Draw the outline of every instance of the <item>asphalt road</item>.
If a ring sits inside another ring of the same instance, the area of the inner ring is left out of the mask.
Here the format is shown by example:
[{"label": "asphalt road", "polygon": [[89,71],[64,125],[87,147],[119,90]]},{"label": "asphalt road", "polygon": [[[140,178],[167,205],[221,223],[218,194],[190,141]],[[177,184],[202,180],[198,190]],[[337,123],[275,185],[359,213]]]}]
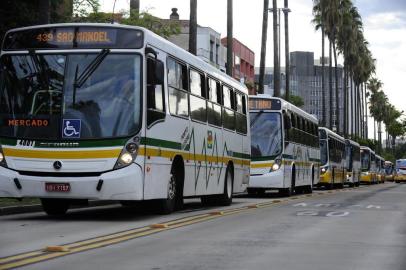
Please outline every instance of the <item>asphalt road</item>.
[{"label": "asphalt road", "polygon": [[[284,198],[280,199],[273,194],[255,198],[244,196],[236,197],[232,206],[224,208],[202,208],[196,200],[187,201],[185,210],[168,216],[159,216],[134,208],[124,208],[115,205],[70,211],[66,217],[57,219],[48,217],[42,213],[24,214],[0,217],[0,261],[0,270],[16,263],[28,264],[20,269],[147,269],[151,270],[166,269],[269,269],[332,270],[337,269],[406,270],[406,184],[383,184],[331,192],[317,190],[312,196],[300,195],[290,199]],[[68,248],[64,252],[45,252],[43,248],[55,245]],[[3,258],[17,254],[23,254],[19,257]],[[150,224],[159,224],[152,228]]]}]

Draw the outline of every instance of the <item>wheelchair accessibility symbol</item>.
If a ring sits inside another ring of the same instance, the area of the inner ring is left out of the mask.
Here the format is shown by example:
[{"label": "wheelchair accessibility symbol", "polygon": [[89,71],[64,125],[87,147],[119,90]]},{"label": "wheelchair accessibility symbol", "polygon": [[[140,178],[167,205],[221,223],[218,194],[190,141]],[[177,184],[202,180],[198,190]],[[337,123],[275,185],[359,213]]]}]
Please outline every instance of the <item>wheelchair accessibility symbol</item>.
[{"label": "wheelchair accessibility symbol", "polygon": [[65,138],[80,138],[81,122],[81,120],[79,119],[63,119],[63,126],[62,137]]}]

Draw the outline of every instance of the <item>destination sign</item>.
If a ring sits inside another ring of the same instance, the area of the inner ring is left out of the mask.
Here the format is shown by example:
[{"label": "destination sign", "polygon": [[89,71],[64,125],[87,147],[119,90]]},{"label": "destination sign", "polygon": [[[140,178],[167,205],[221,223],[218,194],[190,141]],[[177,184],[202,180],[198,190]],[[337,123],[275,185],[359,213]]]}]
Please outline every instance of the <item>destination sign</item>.
[{"label": "destination sign", "polygon": [[252,98],[250,99],[249,100],[249,109],[254,110],[281,110],[281,101],[278,99],[266,99],[256,98]]},{"label": "destination sign", "polygon": [[5,39],[3,46],[3,50],[34,49],[63,49],[86,48],[106,48],[135,49],[142,48],[143,44],[143,32],[136,29],[127,29],[111,27],[99,27],[80,26],[76,27],[54,27],[36,28],[18,31],[8,33]]}]

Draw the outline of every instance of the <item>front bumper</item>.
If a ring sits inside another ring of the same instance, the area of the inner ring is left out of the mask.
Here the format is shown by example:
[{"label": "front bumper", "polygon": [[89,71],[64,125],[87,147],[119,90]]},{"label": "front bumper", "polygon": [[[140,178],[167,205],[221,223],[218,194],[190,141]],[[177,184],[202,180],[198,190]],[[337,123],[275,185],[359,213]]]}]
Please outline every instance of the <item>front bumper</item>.
[{"label": "front bumper", "polygon": [[260,175],[251,175],[248,187],[251,188],[268,188],[272,189],[272,188],[276,189],[285,188],[284,183],[284,179],[283,168],[280,168],[279,170],[267,173]]},{"label": "front bumper", "polygon": [[402,174],[403,175],[395,175],[394,180],[400,182],[398,181],[405,182],[406,182],[406,175]]},{"label": "front bumper", "polygon": [[[144,177],[142,168],[138,164],[133,164],[124,168],[104,173],[99,176],[81,177],[37,176],[22,175],[16,171],[11,170],[0,166],[0,197],[13,197],[18,198],[27,197],[50,198],[85,199],[112,200],[143,200],[143,181]],[[60,183],[69,183],[71,188],[70,192],[47,192],[45,189],[45,182]],[[99,180],[103,180],[102,188],[98,191],[96,190]],[[17,188],[14,182],[16,177],[21,185],[21,189]]]}]

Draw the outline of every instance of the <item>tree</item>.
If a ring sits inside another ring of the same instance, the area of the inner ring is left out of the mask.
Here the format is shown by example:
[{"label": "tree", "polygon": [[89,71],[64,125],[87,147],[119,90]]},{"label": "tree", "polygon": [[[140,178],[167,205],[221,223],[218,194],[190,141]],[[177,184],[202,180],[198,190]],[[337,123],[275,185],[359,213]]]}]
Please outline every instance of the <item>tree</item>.
[{"label": "tree", "polygon": [[326,126],[327,124],[326,117],[327,119],[326,112],[326,103],[325,96],[326,98],[325,92],[326,94],[325,87],[325,73],[324,75],[325,67],[325,34],[323,22],[324,22],[324,11],[323,13],[324,7],[324,2],[321,0],[313,0],[313,13],[314,19],[313,17],[312,22],[315,26],[316,31],[320,29],[321,31],[322,59],[322,76],[321,80],[322,88],[322,119],[321,126]]},{"label": "tree", "polygon": [[266,52],[267,34],[268,28],[268,24],[269,0],[264,0],[263,14],[262,29],[261,47],[260,66],[259,83],[259,87],[258,92],[261,94],[265,93],[264,92],[264,82],[265,72]]},{"label": "tree", "polygon": [[303,99],[299,96],[294,95],[290,95],[287,99],[285,95],[285,99],[294,105],[298,107],[302,107],[304,104],[304,103]]}]

